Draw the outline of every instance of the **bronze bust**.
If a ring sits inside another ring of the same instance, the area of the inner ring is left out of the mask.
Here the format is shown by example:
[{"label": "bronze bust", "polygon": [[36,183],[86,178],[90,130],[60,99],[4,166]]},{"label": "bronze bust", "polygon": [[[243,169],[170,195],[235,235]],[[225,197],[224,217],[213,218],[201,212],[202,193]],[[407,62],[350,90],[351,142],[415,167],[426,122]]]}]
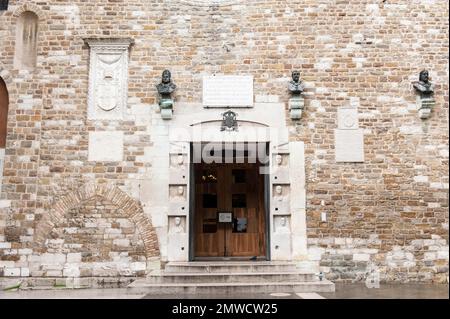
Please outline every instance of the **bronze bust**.
[{"label": "bronze bust", "polygon": [[421,70],[419,77],[419,81],[414,83],[413,85],[416,90],[421,93],[422,96],[428,96],[434,93],[434,89],[433,85],[429,80],[429,73],[427,70],[423,70],[422,72]]},{"label": "bronze bust", "polygon": [[426,69],[420,72],[420,73],[418,82],[414,82],[413,85],[415,89],[420,95],[419,99],[418,97],[419,108],[418,112],[421,119],[428,119],[431,115],[431,111],[435,105],[435,101],[433,96],[434,92],[434,88],[433,84],[429,80],[429,73]]},{"label": "bronze bust", "polygon": [[302,94],[305,88],[303,83],[304,82],[300,80],[300,72],[295,70],[292,73],[292,81],[289,82],[289,90],[292,94],[297,95]]},{"label": "bronze bust", "polygon": [[176,86],[171,80],[171,72],[168,70],[164,70],[162,74],[162,82],[156,86],[159,94],[160,94],[162,99],[170,99],[171,97],[170,95],[175,91],[176,87]]},{"label": "bronze bust", "polygon": [[170,95],[175,91],[176,85],[172,82],[171,77],[171,72],[167,69],[162,72],[162,82],[156,86],[157,90],[160,95],[159,104],[161,112],[161,117],[166,120],[170,119],[172,118],[174,101]]}]

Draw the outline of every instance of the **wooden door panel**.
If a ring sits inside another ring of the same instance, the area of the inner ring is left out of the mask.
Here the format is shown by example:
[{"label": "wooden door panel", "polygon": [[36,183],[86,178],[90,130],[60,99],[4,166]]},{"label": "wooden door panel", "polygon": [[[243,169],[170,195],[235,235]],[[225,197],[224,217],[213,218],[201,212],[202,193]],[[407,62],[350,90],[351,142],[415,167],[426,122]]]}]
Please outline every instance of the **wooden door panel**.
[{"label": "wooden door panel", "polygon": [[195,256],[200,257],[219,257],[223,255],[223,253],[219,248],[221,244],[219,240],[218,232],[220,232],[216,221],[217,205],[218,200],[217,191],[217,180],[214,179],[217,177],[217,170],[213,168],[206,169],[202,166],[197,166],[195,170],[195,207],[194,226]]},{"label": "wooden door panel", "polygon": [[230,247],[230,256],[235,257],[247,257],[260,256],[259,252],[259,242],[258,238],[259,234],[257,233],[248,233],[244,234],[233,234],[233,235],[228,242]]},{"label": "wooden door panel", "polygon": [[[265,256],[266,252],[265,243],[265,216],[264,193],[264,180],[263,175],[259,174],[259,166],[255,164],[196,164],[195,207],[194,245],[196,257],[242,257]],[[217,223],[217,211],[228,211],[233,212],[234,224],[223,224]],[[211,195],[217,195],[216,201],[217,207],[210,207],[204,203],[214,203]],[[213,230],[215,226],[215,232],[207,233]],[[204,176],[213,176],[214,178],[206,177]]]},{"label": "wooden door panel", "polygon": [[[257,165],[246,165],[238,168],[246,172],[240,172],[240,176],[245,175],[246,183],[234,183],[231,188],[232,198],[237,195],[241,196],[245,196],[245,207],[233,207],[234,217],[239,220],[243,217],[246,221],[246,232],[232,232],[230,242],[230,255],[235,257],[242,256],[246,256],[250,257],[255,256],[262,256],[265,254],[265,250],[260,249],[264,245],[261,245],[262,238],[260,230],[261,223],[265,220],[264,211],[260,209],[259,201],[263,201],[263,197],[260,197],[259,189],[260,179],[259,169]],[[244,201],[241,199],[240,204]]]}]

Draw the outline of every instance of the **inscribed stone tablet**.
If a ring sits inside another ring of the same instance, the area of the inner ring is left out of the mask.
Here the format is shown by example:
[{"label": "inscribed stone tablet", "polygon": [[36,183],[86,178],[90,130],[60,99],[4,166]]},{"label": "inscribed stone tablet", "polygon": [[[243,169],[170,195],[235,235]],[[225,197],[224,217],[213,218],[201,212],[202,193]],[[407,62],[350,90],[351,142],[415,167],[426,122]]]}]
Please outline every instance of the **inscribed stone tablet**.
[{"label": "inscribed stone tablet", "polygon": [[336,162],[364,162],[364,137],[362,129],[350,130],[343,130],[335,129],[335,154]]},{"label": "inscribed stone tablet", "polygon": [[89,152],[88,161],[108,161],[115,162],[123,160],[123,132],[89,132]]},{"label": "inscribed stone tablet", "polygon": [[203,105],[206,107],[253,107],[254,103],[253,82],[253,76],[205,76],[203,79]]}]

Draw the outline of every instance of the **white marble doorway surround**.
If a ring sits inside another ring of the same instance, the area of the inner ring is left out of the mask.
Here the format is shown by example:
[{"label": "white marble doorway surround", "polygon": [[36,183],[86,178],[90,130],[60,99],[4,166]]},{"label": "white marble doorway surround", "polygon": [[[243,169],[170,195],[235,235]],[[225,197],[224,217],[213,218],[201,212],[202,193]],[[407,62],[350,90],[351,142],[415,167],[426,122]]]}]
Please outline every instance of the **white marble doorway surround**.
[{"label": "white marble doorway surround", "polygon": [[204,108],[201,104],[178,103],[172,120],[165,121],[155,117],[152,121],[152,174],[141,199],[145,210],[158,230],[162,261],[190,261],[190,256],[190,196],[190,165],[192,158],[191,143],[269,143],[269,164],[270,170],[268,179],[269,217],[268,221],[269,225],[270,259],[276,261],[303,260],[307,258],[306,235],[306,206],[304,142],[290,141],[286,124],[284,103],[272,102],[256,102],[253,108],[231,109],[238,114],[237,119],[239,127],[237,131],[221,131],[222,115],[227,109]]}]

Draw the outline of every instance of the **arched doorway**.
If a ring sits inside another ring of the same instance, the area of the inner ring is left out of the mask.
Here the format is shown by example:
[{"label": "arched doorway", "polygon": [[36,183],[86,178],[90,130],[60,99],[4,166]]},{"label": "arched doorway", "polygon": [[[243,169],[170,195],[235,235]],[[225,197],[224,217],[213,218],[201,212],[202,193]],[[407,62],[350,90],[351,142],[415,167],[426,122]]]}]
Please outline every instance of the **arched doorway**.
[{"label": "arched doorway", "polygon": [[0,183],[3,175],[3,163],[5,152],[6,143],[7,129],[7,120],[8,114],[9,98],[7,88],[5,83],[0,76]]}]

